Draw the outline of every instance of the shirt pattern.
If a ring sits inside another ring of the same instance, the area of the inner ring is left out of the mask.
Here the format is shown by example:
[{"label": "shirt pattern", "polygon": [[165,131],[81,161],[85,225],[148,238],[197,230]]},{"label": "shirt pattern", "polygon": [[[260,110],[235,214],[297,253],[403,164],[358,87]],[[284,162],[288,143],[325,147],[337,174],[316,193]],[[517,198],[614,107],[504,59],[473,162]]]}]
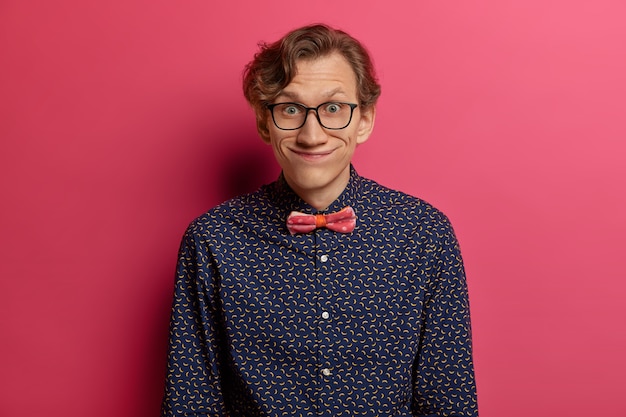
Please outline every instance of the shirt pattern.
[{"label": "shirt pattern", "polygon": [[350,204],[357,214],[357,227],[347,235],[320,228],[308,234],[290,235],[284,221],[292,210],[313,214],[317,212],[290,189],[283,177],[259,190],[221,204],[191,223],[181,244],[171,322],[168,367],[162,416],[446,416],[473,417],[478,416],[472,358],[468,297],[463,266],[457,241],[446,216],[420,199],[387,188],[361,176],[351,167],[350,182],[342,194],[325,212],[334,212]]}]

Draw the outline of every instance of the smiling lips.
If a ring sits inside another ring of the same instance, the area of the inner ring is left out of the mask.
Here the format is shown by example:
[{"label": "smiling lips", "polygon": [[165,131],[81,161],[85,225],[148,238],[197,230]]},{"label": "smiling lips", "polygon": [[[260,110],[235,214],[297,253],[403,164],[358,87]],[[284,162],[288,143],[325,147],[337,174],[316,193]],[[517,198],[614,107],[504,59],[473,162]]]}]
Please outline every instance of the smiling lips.
[{"label": "smiling lips", "polygon": [[324,158],[324,157],[329,155],[333,152],[332,150],[323,152],[305,152],[293,150],[292,152],[303,159],[309,161],[315,161]]}]

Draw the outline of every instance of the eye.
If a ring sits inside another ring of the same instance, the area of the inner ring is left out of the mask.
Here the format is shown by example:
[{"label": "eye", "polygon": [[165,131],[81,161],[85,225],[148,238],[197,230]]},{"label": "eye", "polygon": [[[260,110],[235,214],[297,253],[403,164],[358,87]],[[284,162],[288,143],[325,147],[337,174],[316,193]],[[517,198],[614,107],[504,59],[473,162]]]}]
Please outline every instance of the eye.
[{"label": "eye", "polygon": [[301,111],[300,107],[295,105],[285,105],[282,110],[283,113],[290,116],[296,115],[300,113]]},{"label": "eye", "polygon": [[340,103],[329,103],[325,106],[324,111],[331,114],[334,113],[340,112],[342,107]]}]

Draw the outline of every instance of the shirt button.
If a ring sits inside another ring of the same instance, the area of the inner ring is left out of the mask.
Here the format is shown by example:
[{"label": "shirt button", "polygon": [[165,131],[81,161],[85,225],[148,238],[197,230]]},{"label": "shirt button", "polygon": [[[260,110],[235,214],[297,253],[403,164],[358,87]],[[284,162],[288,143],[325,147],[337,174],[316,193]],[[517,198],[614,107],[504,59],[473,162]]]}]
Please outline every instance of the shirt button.
[{"label": "shirt button", "polygon": [[325,376],[330,376],[331,374],[331,370],[327,368],[323,368],[321,371],[322,375]]},{"label": "shirt button", "polygon": [[328,319],[330,316],[329,312],[325,311],[323,313],[322,311],[321,317],[324,319]]},{"label": "shirt button", "polygon": [[321,255],[320,258],[321,262],[325,263],[326,262],[327,262],[329,258],[328,255]]}]

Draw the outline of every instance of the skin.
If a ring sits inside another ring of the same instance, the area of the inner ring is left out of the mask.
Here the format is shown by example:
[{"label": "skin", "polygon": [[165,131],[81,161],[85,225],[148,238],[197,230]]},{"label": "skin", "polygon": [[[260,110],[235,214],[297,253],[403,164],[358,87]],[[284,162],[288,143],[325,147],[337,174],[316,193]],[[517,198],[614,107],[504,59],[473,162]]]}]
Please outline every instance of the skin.
[{"label": "skin", "polygon": [[[298,130],[288,131],[278,129],[271,120],[271,114],[267,111],[268,134],[263,139],[272,146],[275,157],[282,169],[286,180],[290,187],[307,203],[318,210],[324,210],[343,192],[349,180],[351,160],[357,146],[365,142],[369,137],[374,126],[375,116],[375,107],[363,108],[359,106],[354,111],[351,123],[343,130],[331,130],[323,128],[316,119],[315,115],[310,113],[304,126]],[[316,107],[323,102],[336,101],[358,103],[356,76],[350,64],[338,52],[312,60],[302,60],[296,64],[296,74],[274,102],[297,102],[309,107]]]}]

